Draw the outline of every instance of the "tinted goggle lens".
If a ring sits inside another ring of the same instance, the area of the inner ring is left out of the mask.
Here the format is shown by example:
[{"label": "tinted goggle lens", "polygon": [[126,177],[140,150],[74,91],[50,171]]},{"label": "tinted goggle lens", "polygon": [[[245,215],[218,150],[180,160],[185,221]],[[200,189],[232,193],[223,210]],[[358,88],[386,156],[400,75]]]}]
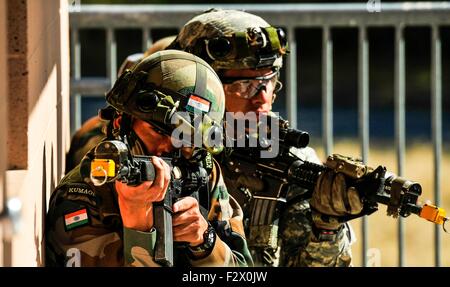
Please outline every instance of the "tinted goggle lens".
[{"label": "tinted goggle lens", "polygon": [[240,78],[226,78],[222,79],[223,84],[225,92],[235,94],[242,98],[248,99],[253,97],[264,87],[271,87],[274,93],[278,92],[281,88],[281,84],[278,80],[278,71],[263,77],[247,78],[244,79]]}]

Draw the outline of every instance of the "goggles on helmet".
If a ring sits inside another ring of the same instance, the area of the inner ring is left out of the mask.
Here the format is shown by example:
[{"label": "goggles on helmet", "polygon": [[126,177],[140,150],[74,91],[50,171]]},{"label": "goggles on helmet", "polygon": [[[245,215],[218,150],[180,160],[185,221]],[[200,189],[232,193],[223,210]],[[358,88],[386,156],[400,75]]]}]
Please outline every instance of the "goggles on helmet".
[{"label": "goggles on helmet", "polygon": [[[214,143],[209,142],[209,137],[210,133],[217,133],[221,124],[216,122],[210,118],[207,110],[189,109],[189,100],[193,98],[199,100],[199,96],[193,94],[187,95],[159,87],[157,89],[146,91],[140,98],[138,95],[136,103],[139,111],[146,115],[152,114],[147,120],[145,116],[140,118],[151,124],[153,129],[157,132],[164,135],[171,136],[175,128],[176,128],[189,138],[183,138],[184,146],[191,146],[195,142],[193,137],[196,133],[200,133],[202,138],[203,148],[213,154],[221,152],[223,146],[215,146]],[[184,110],[179,110],[180,102],[174,102],[172,97],[177,98],[184,102],[181,106],[188,107]],[[200,149],[197,146],[195,150]],[[198,116],[200,120],[197,120]],[[190,115],[186,118],[184,117]]]},{"label": "goggles on helmet", "polygon": [[268,75],[259,77],[245,78],[232,78],[230,77],[221,79],[223,84],[225,93],[237,94],[240,98],[249,99],[257,95],[262,88],[272,88],[274,93],[278,92],[282,88],[281,82],[278,81],[278,70]]},{"label": "goggles on helmet", "polygon": [[270,66],[279,56],[287,53],[287,38],[285,33],[282,28],[268,27],[263,28],[257,27],[253,27],[244,32],[238,32],[234,33],[230,36],[222,36],[209,39],[204,39],[206,53],[211,60],[221,60],[242,59],[248,57],[254,57],[257,61],[256,67]]}]

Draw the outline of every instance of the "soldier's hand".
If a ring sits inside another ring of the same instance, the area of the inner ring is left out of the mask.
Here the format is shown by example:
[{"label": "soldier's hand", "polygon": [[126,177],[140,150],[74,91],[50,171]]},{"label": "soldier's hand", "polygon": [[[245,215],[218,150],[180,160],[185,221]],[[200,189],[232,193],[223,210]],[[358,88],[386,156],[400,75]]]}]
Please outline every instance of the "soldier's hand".
[{"label": "soldier's hand", "polygon": [[346,217],[360,214],[363,208],[363,204],[355,187],[347,185],[344,174],[335,172],[331,170],[321,174],[318,180],[310,202],[314,224],[319,228],[323,229],[336,230],[340,228]]},{"label": "soldier's hand", "polygon": [[178,201],[173,204],[173,231],[174,241],[183,242],[188,242],[192,246],[196,246],[202,244],[204,241],[203,233],[208,229],[208,223],[202,215],[199,208],[199,203],[195,198],[191,197],[185,197]]},{"label": "soldier's hand", "polygon": [[152,157],[152,162],[155,168],[156,177],[154,181],[146,181],[137,186],[130,186],[119,181],[114,182],[118,196],[118,201],[121,215],[124,226],[128,228],[146,232],[150,230],[153,225],[153,214],[152,203],[162,201],[164,197],[170,181],[170,167],[160,157]]}]

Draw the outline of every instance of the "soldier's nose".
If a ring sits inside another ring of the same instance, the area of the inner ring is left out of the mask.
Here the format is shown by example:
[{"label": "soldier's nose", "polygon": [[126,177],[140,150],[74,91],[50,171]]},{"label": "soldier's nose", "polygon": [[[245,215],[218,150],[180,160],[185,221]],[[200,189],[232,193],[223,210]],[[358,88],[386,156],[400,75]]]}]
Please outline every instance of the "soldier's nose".
[{"label": "soldier's nose", "polygon": [[253,105],[261,105],[267,102],[269,102],[268,101],[270,97],[269,93],[267,92],[267,88],[264,84],[258,91],[256,95],[250,99]]}]

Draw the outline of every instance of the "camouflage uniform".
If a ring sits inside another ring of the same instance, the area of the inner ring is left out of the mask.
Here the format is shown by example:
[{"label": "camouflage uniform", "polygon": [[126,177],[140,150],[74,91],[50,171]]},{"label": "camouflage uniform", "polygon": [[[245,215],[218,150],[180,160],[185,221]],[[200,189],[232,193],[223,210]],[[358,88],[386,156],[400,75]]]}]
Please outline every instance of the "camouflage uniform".
[{"label": "camouflage uniform", "polygon": [[[237,200],[244,210],[244,225],[246,229],[247,238],[256,266],[350,266],[351,256],[350,248],[351,238],[349,225],[345,225],[337,236],[331,240],[319,240],[314,236],[311,210],[307,201],[300,201],[295,197],[303,192],[292,186],[288,193],[287,204],[279,214],[273,218],[273,222],[269,225],[257,226],[254,232],[250,232],[249,225],[253,219],[250,211],[252,188],[262,185],[260,180],[247,178],[238,175],[227,169],[226,158],[221,156],[220,160],[227,188],[232,196]],[[281,43],[285,40],[277,29],[278,37],[266,30],[267,41],[271,42],[271,50],[261,49],[262,53],[258,55],[258,50],[254,44],[259,40],[249,41],[248,45],[241,37],[246,34],[247,39],[252,38],[247,29],[272,28],[263,18],[241,11],[212,9],[191,19],[181,30],[176,39],[168,48],[184,50],[199,56],[210,64],[220,76],[222,71],[229,69],[254,69],[271,67],[274,71],[280,69],[282,65],[282,56],[288,52],[287,46]],[[235,41],[229,53],[222,57],[214,57],[208,50],[208,41],[224,37]],[[301,158],[316,163],[321,163],[313,149],[308,148],[297,150],[291,150]],[[263,248],[259,247],[263,241],[267,242],[267,246]],[[261,59],[272,59],[273,62],[262,62]],[[266,206],[265,213],[271,213],[270,208]]]},{"label": "camouflage uniform", "polygon": [[[80,174],[80,165],[64,177],[51,196],[46,222],[46,266],[158,266],[152,258],[156,240],[156,232],[141,232],[125,228],[122,224],[114,183],[96,186],[83,180]],[[253,263],[246,244],[242,223],[242,210],[235,200],[229,195],[225,186],[217,162],[210,177],[210,189],[211,207],[207,218],[216,227],[217,237],[214,249],[208,257],[198,260],[190,260],[182,250],[178,250],[176,264],[186,264],[194,266],[246,266]],[[75,227],[66,226],[66,216],[85,209],[89,220],[85,224]],[[137,144],[133,149],[135,154],[142,154],[142,148]]]},{"label": "camouflage uniform", "polygon": [[[124,163],[117,159],[111,167],[116,171],[109,181],[105,180],[99,187],[92,183],[93,174],[90,168],[96,152],[90,151],[76,168],[66,175],[51,196],[46,222],[46,265],[75,266],[156,266],[153,256],[157,237],[157,230],[146,226],[142,230],[151,229],[145,232],[125,228],[123,224],[131,215],[119,209],[118,194],[125,191],[116,189],[115,182],[122,179],[116,174],[121,174]],[[168,137],[175,128],[182,127],[188,130],[193,129],[192,120],[186,119],[173,123],[173,117],[180,117],[179,111],[185,115],[190,108],[198,115],[199,110],[193,101],[201,98],[203,102],[208,101],[210,114],[205,112],[204,116],[209,116],[211,127],[220,124],[225,107],[223,89],[217,75],[207,63],[195,56],[181,51],[161,51],[144,59],[131,70],[125,72],[106,95],[107,102],[117,110],[111,120],[114,124],[108,132],[108,140],[112,139],[127,142],[131,155],[149,155],[149,148],[167,144]],[[187,209],[196,217],[201,213],[213,228],[207,228],[203,235],[206,243],[194,247],[174,244],[174,266],[243,266],[252,265],[252,259],[246,243],[242,221],[242,209],[228,193],[218,164],[209,157],[207,151],[209,146],[204,142],[202,146],[190,145],[192,160],[205,167],[209,172],[208,194],[199,191],[198,203],[203,206]],[[151,132],[160,133],[164,141],[152,142]],[[153,205],[153,201],[143,199],[142,203],[133,202],[134,206],[140,203],[144,206]],[[148,220],[147,213],[144,220],[139,217],[143,210],[139,210],[137,221],[144,222]],[[153,190],[163,193],[163,187],[156,185]],[[192,232],[199,231],[200,226],[192,226]],[[214,233],[215,242],[208,241]],[[137,121],[138,126],[130,124],[133,120]],[[172,152],[181,151],[172,146]],[[152,209],[145,208],[144,213]],[[136,189],[128,187],[127,191]],[[195,89],[195,95],[190,91]],[[141,194],[146,192],[140,189]]]},{"label": "camouflage uniform", "polygon": [[84,123],[82,127],[76,132],[72,138],[69,151],[66,155],[66,162],[65,173],[67,173],[77,166],[81,161],[85,154],[99,143],[106,136],[103,130],[107,127],[107,122],[102,120],[97,116],[90,119]]},{"label": "camouflage uniform", "polygon": [[[312,229],[313,223],[311,216],[311,211],[308,200],[301,200],[299,196],[305,192],[298,187],[291,186],[287,194],[287,202],[279,217],[274,219],[275,235],[271,235],[267,231],[265,237],[273,236],[277,246],[275,248],[268,246],[264,248],[256,247],[252,240],[253,236],[249,234],[250,228],[249,228],[251,212],[250,210],[251,188],[242,188],[243,179],[239,178],[223,164],[222,167],[224,175],[225,183],[230,194],[237,200],[244,210],[244,224],[246,231],[248,243],[256,266],[286,266],[290,267],[321,266],[350,266],[351,262],[351,245],[355,240],[353,232],[350,225],[346,224],[338,235],[331,240],[324,241],[317,239]],[[291,151],[303,160],[320,164],[321,162],[312,148],[308,147],[300,149],[291,148]],[[263,232],[271,229],[260,225],[258,232]],[[248,179],[249,185],[254,185],[256,179]]]},{"label": "camouflage uniform", "polygon": [[[325,241],[318,239],[313,231],[313,224],[309,202],[304,200],[296,200],[296,194],[302,193],[292,187],[287,194],[287,206],[280,219],[280,229],[279,233],[280,245],[280,259],[279,266],[287,266],[291,267],[306,266],[314,266],[341,267],[350,266],[351,262],[351,245],[355,240],[353,232],[349,224],[345,224],[340,232],[335,238]],[[302,149],[291,148],[291,151],[303,160],[320,164],[321,162],[312,148],[307,147]]]}]

